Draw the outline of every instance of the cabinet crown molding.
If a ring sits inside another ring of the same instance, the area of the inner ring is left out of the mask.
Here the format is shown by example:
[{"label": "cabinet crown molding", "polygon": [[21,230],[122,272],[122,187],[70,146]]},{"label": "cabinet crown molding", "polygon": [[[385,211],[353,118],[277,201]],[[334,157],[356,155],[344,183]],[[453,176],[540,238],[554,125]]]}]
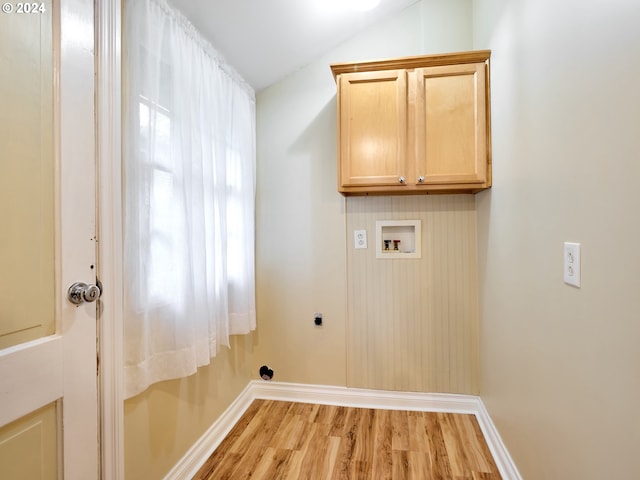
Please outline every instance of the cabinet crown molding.
[{"label": "cabinet crown molding", "polygon": [[490,59],[491,50],[480,50],[478,51],[473,51],[405,57],[380,60],[344,63],[335,63],[330,65],[335,80],[340,74],[362,72],[372,72],[376,71],[401,69],[410,70],[416,68],[435,66],[458,65],[460,64],[486,62]]}]

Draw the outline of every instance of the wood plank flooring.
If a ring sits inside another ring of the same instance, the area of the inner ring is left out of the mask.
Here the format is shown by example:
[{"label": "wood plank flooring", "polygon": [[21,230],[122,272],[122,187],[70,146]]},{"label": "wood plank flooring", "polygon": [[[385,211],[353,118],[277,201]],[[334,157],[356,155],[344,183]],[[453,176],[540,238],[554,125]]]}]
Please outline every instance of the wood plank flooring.
[{"label": "wood plank flooring", "polygon": [[474,415],[461,414],[381,410],[263,400],[255,400],[231,431],[192,480],[290,479],[295,480],[339,479],[378,480],[385,479],[496,480],[501,478]]}]

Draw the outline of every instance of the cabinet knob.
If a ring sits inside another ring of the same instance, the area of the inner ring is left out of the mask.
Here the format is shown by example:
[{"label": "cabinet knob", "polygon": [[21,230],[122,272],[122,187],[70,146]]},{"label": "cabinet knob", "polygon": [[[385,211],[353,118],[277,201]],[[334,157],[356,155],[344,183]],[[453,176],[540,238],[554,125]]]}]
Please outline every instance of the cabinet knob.
[{"label": "cabinet knob", "polygon": [[419,176],[417,181],[419,182],[417,183],[424,183],[425,179],[425,177],[421,175],[422,176]]},{"label": "cabinet knob", "polygon": [[401,184],[405,184],[406,182],[406,180],[404,176],[400,176],[399,179],[399,183]]}]

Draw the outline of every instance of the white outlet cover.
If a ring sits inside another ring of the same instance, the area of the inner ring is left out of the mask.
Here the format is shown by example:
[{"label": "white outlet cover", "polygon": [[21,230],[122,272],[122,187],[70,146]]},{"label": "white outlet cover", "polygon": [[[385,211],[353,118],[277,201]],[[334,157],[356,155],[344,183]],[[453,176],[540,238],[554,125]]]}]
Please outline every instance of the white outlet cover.
[{"label": "white outlet cover", "polygon": [[367,234],[366,230],[355,230],[354,233],[354,245],[355,249],[366,249],[367,247]]},{"label": "white outlet cover", "polygon": [[564,258],[563,262],[564,282],[568,284],[579,288],[581,285],[581,262],[580,255],[581,247],[580,243],[564,242]]}]

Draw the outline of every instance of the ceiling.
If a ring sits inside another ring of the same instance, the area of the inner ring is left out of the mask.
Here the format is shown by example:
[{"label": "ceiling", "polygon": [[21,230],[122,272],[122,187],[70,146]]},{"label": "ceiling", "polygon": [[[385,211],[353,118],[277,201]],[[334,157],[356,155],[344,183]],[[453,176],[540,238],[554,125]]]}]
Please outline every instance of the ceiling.
[{"label": "ceiling", "polygon": [[419,0],[381,0],[380,5],[367,13],[349,8],[347,0],[168,0],[180,10],[211,43],[218,52],[258,91],[281,79],[296,70],[306,65],[386,15],[400,10]]}]

